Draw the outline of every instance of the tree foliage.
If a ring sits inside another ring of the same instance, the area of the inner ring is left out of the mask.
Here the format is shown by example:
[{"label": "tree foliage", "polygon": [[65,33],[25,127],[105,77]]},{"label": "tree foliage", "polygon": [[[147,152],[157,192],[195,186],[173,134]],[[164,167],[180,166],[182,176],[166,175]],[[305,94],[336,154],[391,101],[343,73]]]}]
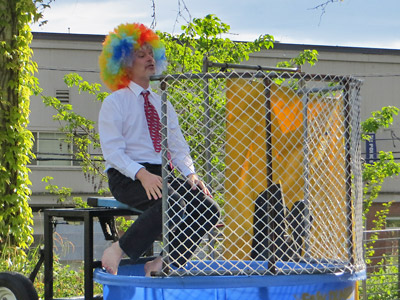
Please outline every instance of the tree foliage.
[{"label": "tree foliage", "polygon": [[[84,117],[74,111],[72,105],[63,103],[55,97],[51,97],[42,95],[43,102],[46,106],[51,107],[57,112],[52,119],[60,123],[59,130],[67,135],[67,142],[74,144],[74,158],[79,161],[84,173],[93,183],[95,192],[104,193],[103,184],[106,179],[104,172],[103,158],[97,155],[93,156],[90,150],[95,150],[100,148],[99,136],[96,130],[95,122]],[[101,85],[97,83],[89,83],[82,78],[79,74],[72,73],[64,76],[64,81],[67,86],[77,88],[79,93],[84,92],[94,96],[95,101],[103,101],[108,94],[107,92],[100,92]],[[61,190],[54,189],[54,185],[51,191],[56,194]]]},{"label": "tree foliage", "polygon": [[253,42],[235,42],[228,38],[222,36],[229,34],[230,26],[220,20],[217,16],[211,14],[201,18],[196,18],[191,22],[181,27],[182,33],[175,36],[168,33],[158,32],[166,46],[166,55],[169,61],[168,73],[197,73],[203,71],[203,60],[205,56],[210,61],[224,63],[239,63],[245,60],[249,59],[249,55],[262,49],[268,49],[273,47],[274,40],[273,36],[266,34],[261,36]]},{"label": "tree foliage", "polygon": [[[400,163],[395,162],[394,157],[392,152],[379,151],[378,160],[370,164],[364,162],[362,177],[364,185],[363,190],[364,199],[363,212],[363,218],[365,219],[374,201],[378,196],[384,182],[387,178],[391,178],[400,175]],[[375,133],[380,129],[385,128],[389,128],[393,122],[395,115],[398,115],[399,109],[391,106],[381,108],[381,111],[377,111],[371,112],[372,116],[361,123],[362,135],[363,140],[370,140],[370,133]],[[390,209],[392,202],[388,202],[386,203],[382,203],[382,209],[377,210],[372,221],[373,225],[372,230],[378,230],[383,229],[386,225],[386,219]],[[370,242],[365,245],[367,260],[367,264],[369,261],[368,257],[374,255],[373,245],[379,237],[376,232],[369,237]]]},{"label": "tree foliage", "polygon": [[399,111],[398,107],[388,106],[387,107],[383,107],[381,111],[375,111],[371,113],[372,117],[371,117],[366,120],[361,124],[362,134],[362,138],[369,141],[371,133],[376,133],[379,129],[384,128],[388,128],[393,122],[393,116],[398,115]]},{"label": "tree foliage", "polygon": [[[364,200],[364,210],[365,214],[368,213],[370,207],[373,201],[377,198],[385,179],[396,176],[400,174],[400,163],[395,163],[392,152],[379,151],[378,160],[371,164],[365,163],[363,165]],[[362,140],[370,140],[370,133],[375,133],[380,129],[389,127],[393,122],[393,117],[398,114],[399,110],[398,108],[391,106],[381,108],[381,111],[375,111],[371,113],[372,116],[361,123],[362,135]]]}]

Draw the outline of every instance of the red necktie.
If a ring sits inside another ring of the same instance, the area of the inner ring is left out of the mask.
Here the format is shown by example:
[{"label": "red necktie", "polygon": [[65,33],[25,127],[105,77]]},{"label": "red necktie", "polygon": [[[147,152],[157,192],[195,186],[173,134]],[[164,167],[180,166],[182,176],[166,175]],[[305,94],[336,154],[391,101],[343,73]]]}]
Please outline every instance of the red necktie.
[{"label": "red necktie", "polygon": [[154,106],[150,103],[149,98],[149,96],[150,92],[145,90],[141,93],[144,99],[144,108],[150,134],[153,144],[154,148],[156,152],[160,152],[161,150],[161,124],[158,113],[157,112]]}]

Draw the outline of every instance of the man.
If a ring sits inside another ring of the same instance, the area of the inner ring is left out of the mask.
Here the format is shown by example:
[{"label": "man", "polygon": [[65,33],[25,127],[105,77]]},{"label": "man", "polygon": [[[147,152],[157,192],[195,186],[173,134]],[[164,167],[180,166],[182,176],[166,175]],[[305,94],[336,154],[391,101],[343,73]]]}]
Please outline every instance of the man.
[{"label": "man", "polygon": [[[108,35],[103,45],[103,50],[99,60],[102,80],[114,92],[105,99],[99,115],[99,129],[101,145],[106,164],[106,169],[109,180],[110,191],[117,200],[144,211],[122,237],[105,250],[102,259],[102,265],[109,273],[117,274],[118,266],[124,253],[134,260],[138,259],[153,243],[162,231],[162,211],[161,144],[160,124],[161,98],[149,89],[150,77],[165,68],[165,49],[156,34],[143,24],[121,24]],[[201,237],[217,223],[219,218],[219,207],[212,199],[210,192],[196,174],[187,144],[180,130],[177,116],[171,104],[168,101],[168,151],[173,165],[185,176],[186,180],[175,178],[169,180],[169,205],[176,216],[182,211],[182,202],[184,202],[185,218],[175,224],[174,230],[170,234],[169,257],[175,266],[183,267],[192,254]],[[163,262],[161,256],[145,264],[145,273],[147,277],[153,272],[161,272]],[[168,213],[171,218],[174,213]]]}]

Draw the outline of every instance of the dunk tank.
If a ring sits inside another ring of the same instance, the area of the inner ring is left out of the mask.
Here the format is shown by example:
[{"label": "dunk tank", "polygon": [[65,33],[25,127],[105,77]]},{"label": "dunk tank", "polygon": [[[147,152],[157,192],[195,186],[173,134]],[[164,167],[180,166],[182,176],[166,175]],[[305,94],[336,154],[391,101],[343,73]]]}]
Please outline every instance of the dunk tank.
[{"label": "dunk tank", "polygon": [[[178,170],[169,168],[168,141],[174,140],[165,126],[168,121],[168,100],[175,107],[183,133],[191,149],[197,172],[207,184],[215,200],[222,210],[218,224],[204,235],[196,249],[185,249],[194,253],[185,266],[176,267],[170,254],[171,241],[177,222],[187,222],[189,214],[194,213],[189,203],[180,202],[180,209],[171,211],[168,193],[163,194],[164,225],[161,246],[165,269],[151,277],[144,277],[143,264],[121,265],[116,277],[98,268],[95,272],[94,279],[104,285],[104,299],[353,299],[357,299],[357,280],[363,279],[365,275],[362,246],[362,201],[360,137],[360,92],[361,82],[353,77],[305,74],[295,69],[285,69],[223,65],[208,62],[208,67],[237,70],[230,72],[170,75],[154,77],[153,87],[162,97],[163,168],[164,188],[168,185],[166,178],[171,175],[181,177]],[[194,231],[186,239],[192,239],[198,232]],[[244,67],[248,71],[237,71]]]}]

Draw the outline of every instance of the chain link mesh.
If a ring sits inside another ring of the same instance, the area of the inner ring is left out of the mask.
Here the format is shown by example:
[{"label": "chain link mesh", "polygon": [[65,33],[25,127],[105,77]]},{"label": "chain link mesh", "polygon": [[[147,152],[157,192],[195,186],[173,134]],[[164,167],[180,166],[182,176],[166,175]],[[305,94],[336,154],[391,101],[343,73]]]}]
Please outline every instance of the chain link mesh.
[{"label": "chain link mesh", "polygon": [[[191,200],[196,191],[187,188],[187,200],[178,199],[165,192],[163,196],[164,206],[163,255],[166,266],[161,276],[216,275],[310,274],[343,271],[350,272],[364,270],[362,255],[362,211],[360,147],[360,81],[350,77],[306,74],[297,72],[257,72],[208,73],[164,76],[159,78],[161,84],[155,88],[163,97],[163,170],[165,187],[172,185],[170,177],[183,178],[176,169],[170,170],[167,149],[170,137],[165,125],[168,121],[166,100],[170,101],[178,114],[182,131],[190,147],[196,170],[211,192],[213,199]],[[201,201],[208,203],[218,202],[219,212],[211,205],[202,205]]]}]

